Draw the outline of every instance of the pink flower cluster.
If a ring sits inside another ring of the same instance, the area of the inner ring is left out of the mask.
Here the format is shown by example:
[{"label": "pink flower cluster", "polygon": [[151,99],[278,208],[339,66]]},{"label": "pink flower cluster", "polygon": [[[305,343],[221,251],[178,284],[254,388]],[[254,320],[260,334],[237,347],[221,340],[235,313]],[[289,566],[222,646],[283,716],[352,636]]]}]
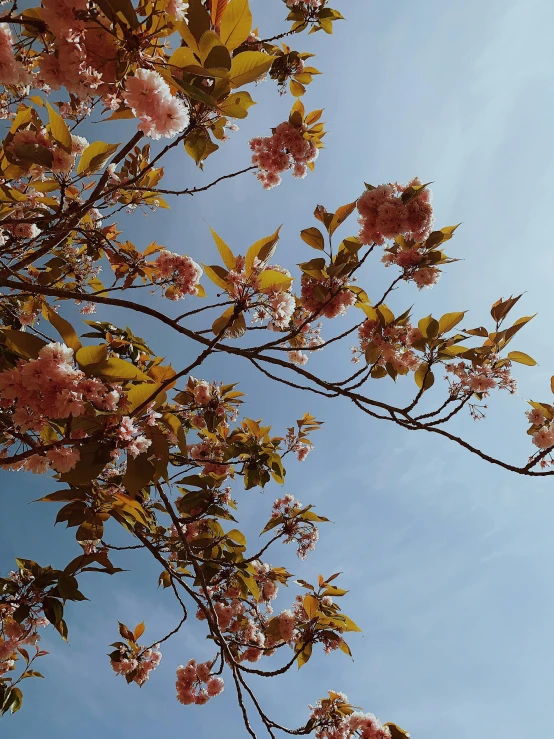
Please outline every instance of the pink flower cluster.
[{"label": "pink flower cluster", "polygon": [[268,301],[271,315],[271,320],[267,327],[273,330],[283,330],[287,328],[290,322],[296,306],[296,302],[294,296],[289,292],[274,292],[268,297]]},{"label": "pink flower cluster", "polygon": [[111,26],[108,20],[102,13],[96,21],[87,20],[88,0],[42,0],[42,18],[46,23],[54,39],[52,47],[41,57],[39,78],[42,83],[54,89],[64,87],[70,92],[80,97],[85,98],[91,95],[100,95],[106,97],[114,91],[117,69],[117,46],[114,38],[107,29]]},{"label": "pink flower cluster", "polygon": [[162,655],[159,649],[159,645],[154,645],[154,647],[145,649],[136,653],[131,652],[123,646],[120,647],[120,651],[121,657],[119,661],[111,660],[112,669],[118,674],[131,678],[130,682],[134,682],[141,687],[149,678],[151,672],[157,668],[161,661]]},{"label": "pink flower cluster", "polygon": [[551,419],[547,418],[542,409],[534,408],[526,413],[528,419],[532,426],[532,438],[533,444],[542,450],[547,449],[554,446],[554,424]]},{"label": "pink flower cluster", "polygon": [[265,189],[270,189],[280,184],[282,172],[292,169],[294,177],[301,178],[305,177],[307,173],[307,164],[315,161],[318,155],[318,150],[314,143],[304,138],[302,131],[286,121],[274,128],[272,136],[253,138],[250,142],[250,147],[253,152],[252,161],[260,170],[257,176]]},{"label": "pink flower cluster", "polygon": [[348,706],[348,699],[344,694],[330,691],[330,699],[319,700],[315,707],[311,706],[311,718],[315,724],[315,733],[316,739],[353,739],[357,736],[361,739],[391,739],[390,729],[382,724],[380,720],[372,713],[351,712],[345,714],[340,710],[342,706]]},{"label": "pink flower cluster", "polygon": [[301,559],[305,559],[310,551],[313,551],[319,538],[319,531],[313,522],[300,518],[303,511],[302,504],[291,495],[287,494],[283,498],[279,498],[274,502],[271,517],[273,519],[278,519],[283,531],[286,535],[284,542],[287,543],[296,542],[297,546],[297,554]]},{"label": "pink flower cluster", "polygon": [[302,305],[306,312],[314,317],[323,315],[327,318],[332,319],[340,315],[344,315],[347,309],[357,301],[353,292],[346,287],[348,277],[331,277],[317,278],[303,273],[301,280],[301,287]]},{"label": "pink flower cluster", "polygon": [[[384,367],[389,363],[397,373],[403,374],[417,370],[421,362],[411,348],[413,343],[423,338],[419,329],[412,328],[410,324],[404,325],[391,325],[383,327],[378,320],[367,319],[358,329],[358,334],[360,341],[360,354],[365,354],[368,364],[375,364]],[[353,347],[353,361],[358,363],[359,357],[358,347]]]},{"label": "pink flower cluster", "polygon": [[[116,389],[112,389],[96,378],[89,378],[73,365],[73,350],[61,343],[51,343],[41,348],[37,359],[20,360],[16,366],[0,373],[0,408],[10,411],[14,432],[39,432],[48,425],[49,419],[63,419],[82,416],[86,411],[87,402],[100,411],[116,411],[121,396]],[[18,466],[36,472],[44,472],[51,465],[59,472],[64,472],[72,468],[79,459],[79,450],[60,447],[48,451],[45,458],[34,454]]]},{"label": "pink flower cluster", "polygon": [[180,133],[188,126],[190,119],[187,109],[182,101],[172,95],[169,85],[165,81],[156,71],[140,69],[135,71],[134,76],[128,77],[125,86],[124,100],[131,109],[136,117],[140,119],[139,130],[151,138],[156,140],[162,137],[170,138]]},{"label": "pink flower cluster", "polygon": [[20,624],[0,611],[0,626],[2,634],[0,638],[0,678],[14,667],[18,649],[30,645],[36,645],[41,638],[36,629],[49,625],[47,619],[42,617],[37,618],[30,616],[25,624]]},{"label": "pink flower cluster", "polygon": [[176,671],[177,677],[176,685],[177,693],[177,700],[184,705],[205,705],[210,699],[219,695],[224,691],[224,681],[221,677],[211,674],[213,664],[209,662],[197,664],[195,660],[191,658],[186,666],[180,665]]},{"label": "pink flower cluster", "polygon": [[198,443],[188,447],[188,452],[191,459],[203,466],[203,473],[208,474],[213,473],[217,475],[226,475],[230,472],[231,466],[223,462],[224,447],[216,440],[208,439],[203,439]]},{"label": "pink flower cluster", "polygon": [[[52,163],[49,169],[56,174],[69,174],[74,165],[76,155],[81,154],[88,145],[87,140],[83,137],[72,135],[72,151],[68,152],[58,145],[56,141],[52,138],[48,137],[46,129],[38,130],[29,129],[19,129],[14,135],[10,145],[10,150],[17,155],[17,151],[16,147],[23,146],[37,146],[46,148],[52,155]],[[39,231],[35,226],[36,231],[34,235],[38,235]],[[35,224],[20,224],[22,225],[33,226]],[[92,215],[96,209],[92,209],[91,214]],[[39,165],[34,165],[36,170]]]},{"label": "pink flower cluster", "polygon": [[324,6],[326,0],[285,0],[287,7],[291,9],[296,9],[317,10]]},{"label": "pink flower cluster", "polygon": [[15,58],[13,47],[13,39],[11,31],[7,23],[0,23],[0,82],[4,85],[26,85],[30,83],[31,77],[22,63]]},{"label": "pink flower cluster", "polygon": [[507,390],[513,395],[517,389],[517,382],[511,375],[511,366],[509,362],[498,365],[496,356],[492,355],[488,363],[475,368],[463,362],[446,364],[446,371],[455,378],[450,385],[450,392],[453,397],[459,397],[465,394],[477,393],[487,398],[491,390],[497,388]]},{"label": "pink flower cluster", "polygon": [[168,0],[166,8],[166,13],[173,17],[178,21],[182,21],[185,19],[185,15],[188,8],[188,0]]},{"label": "pink flower cluster", "polygon": [[361,227],[359,236],[363,244],[383,244],[386,239],[395,238],[402,234],[420,242],[428,237],[433,221],[433,209],[430,201],[431,194],[427,187],[408,199],[402,197],[408,188],[422,184],[416,177],[406,187],[398,184],[387,184],[365,191],[358,201],[359,220]]},{"label": "pink flower cluster", "polygon": [[158,274],[153,280],[162,283],[165,297],[175,301],[183,298],[187,295],[196,295],[198,291],[198,285],[203,272],[202,268],[193,260],[189,257],[167,251],[163,251],[155,260],[154,265],[158,269]]},{"label": "pink flower cluster", "polygon": [[303,462],[312,450],[312,446],[300,440],[298,435],[293,428],[289,428],[287,433],[286,440],[287,449],[297,454],[298,461]]},{"label": "pink flower cluster", "polygon": [[[237,410],[232,404],[228,404],[222,399],[220,386],[216,383],[210,383],[204,380],[198,380],[191,376],[187,384],[186,395],[180,395],[180,405],[178,406],[179,416],[193,428],[197,430],[202,430],[206,428],[209,420],[213,420],[214,414],[218,424],[228,427],[228,420],[235,421],[237,417]],[[189,398],[189,402],[184,402]]]},{"label": "pink flower cluster", "polygon": [[118,446],[124,449],[134,458],[148,450],[152,443],[151,440],[142,435],[129,416],[123,416],[118,426],[116,434],[119,443]]},{"label": "pink flower cluster", "polygon": [[404,271],[404,278],[413,280],[419,289],[426,287],[431,287],[438,282],[440,275],[440,270],[432,266],[419,266],[425,258],[425,254],[424,250],[413,247],[408,249],[395,252],[387,251],[383,256],[382,261],[387,267],[393,264],[400,266]]}]

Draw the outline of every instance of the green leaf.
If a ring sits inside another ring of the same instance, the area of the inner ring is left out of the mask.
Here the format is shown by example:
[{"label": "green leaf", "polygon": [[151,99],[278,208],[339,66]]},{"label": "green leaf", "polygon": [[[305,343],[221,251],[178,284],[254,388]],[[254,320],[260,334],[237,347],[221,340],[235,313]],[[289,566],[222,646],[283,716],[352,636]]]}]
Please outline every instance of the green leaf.
[{"label": "green leaf", "polygon": [[63,604],[58,599],[51,597],[45,597],[43,603],[43,608],[44,614],[48,621],[55,626],[57,626],[63,618]]},{"label": "green leaf", "polygon": [[77,170],[77,174],[89,174],[102,168],[111,156],[117,149],[120,144],[108,144],[104,142],[98,141],[89,145],[84,151],[80,158]]},{"label": "green leaf", "polygon": [[241,45],[249,37],[252,27],[252,14],[250,10],[248,0],[230,0],[221,17],[220,32],[220,38],[223,44],[231,51]]},{"label": "green leaf", "polygon": [[18,711],[21,707],[23,699],[22,691],[18,687],[13,687],[10,691],[10,709],[11,715]]}]

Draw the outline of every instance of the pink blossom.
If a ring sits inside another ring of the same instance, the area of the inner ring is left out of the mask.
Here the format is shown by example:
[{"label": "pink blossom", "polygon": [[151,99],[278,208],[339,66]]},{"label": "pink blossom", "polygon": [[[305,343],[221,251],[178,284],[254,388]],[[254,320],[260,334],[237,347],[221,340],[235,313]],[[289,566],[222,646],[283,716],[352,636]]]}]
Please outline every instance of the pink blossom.
[{"label": "pink blossom", "polygon": [[74,447],[58,447],[58,448],[47,451],[46,456],[55,470],[60,473],[64,473],[74,468],[77,463],[80,459],[80,453],[78,449]]},{"label": "pink blossom", "polygon": [[526,415],[530,423],[534,425],[539,426],[543,424],[545,420],[545,416],[543,412],[539,409],[534,408],[527,412]]},{"label": "pink blossom", "polygon": [[545,449],[549,448],[554,445],[554,430],[551,426],[542,428],[536,433],[532,437],[533,444],[540,449]]},{"label": "pink blossom", "polygon": [[194,389],[194,396],[195,402],[199,405],[205,406],[210,402],[211,398],[211,387],[209,383],[202,381],[197,384]]},{"label": "pink blossom", "polygon": [[302,131],[286,121],[278,125],[271,137],[261,137],[253,138],[250,142],[250,147],[253,152],[252,163],[259,168],[258,178],[266,190],[279,184],[281,180],[280,176],[282,172],[292,169],[295,177],[303,178],[307,171],[306,164],[315,161],[319,153],[317,148],[313,142],[305,138]]},{"label": "pink blossom", "polygon": [[224,689],[224,680],[220,677],[213,676],[207,681],[207,685],[206,689],[209,696],[214,697],[221,694]]},{"label": "pink blossom", "polygon": [[[430,200],[430,191],[426,188],[418,192],[404,203],[402,196],[410,187],[422,185],[420,181],[416,178],[406,186],[386,184],[365,191],[358,201],[359,221],[361,226],[360,237],[363,244],[383,244],[386,239],[395,238],[402,234],[419,242],[423,241],[429,234],[433,219],[433,212]],[[416,260],[416,253],[407,258]]]},{"label": "pink blossom", "polygon": [[164,296],[172,300],[178,300],[185,297],[186,294],[196,295],[199,282],[203,272],[202,268],[193,260],[189,257],[166,251],[163,251],[157,258],[154,264],[159,272],[159,276],[155,277],[155,281],[164,283]]},{"label": "pink blossom", "polygon": [[180,100],[172,96],[169,86],[157,72],[150,70],[140,69],[135,71],[134,76],[127,78],[125,86],[124,100],[133,111],[134,115],[140,119],[139,129],[154,140],[163,137],[170,138],[184,130],[189,123],[189,116],[185,106]]},{"label": "pink blossom", "polygon": [[15,58],[13,50],[13,40],[11,31],[7,23],[0,23],[0,82],[5,85],[28,85],[31,79],[29,74],[22,63]]}]

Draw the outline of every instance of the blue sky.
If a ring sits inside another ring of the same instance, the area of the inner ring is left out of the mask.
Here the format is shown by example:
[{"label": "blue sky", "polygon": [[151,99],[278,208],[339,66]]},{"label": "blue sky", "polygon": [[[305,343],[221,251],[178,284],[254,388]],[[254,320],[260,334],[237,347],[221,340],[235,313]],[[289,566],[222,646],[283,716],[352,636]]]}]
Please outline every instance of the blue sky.
[{"label": "blue sky", "polygon": [[[299,37],[298,48],[318,52],[314,63],[325,73],[310,86],[305,103],[312,109],[324,107],[329,132],[314,174],[299,183],[286,176],[281,187],[266,194],[249,174],[155,215],[123,218],[128,236],[143,248],[151,239],[208,263],[217,257],[203,218],[238,252],[284,223],[278,261],[289,266],[312,256],[297,236],[300,229],[313,225],[312,210],[320,202],[330,209],[355,199],[365,182],[406,181],[415,175],[432,182],[438,226],[463,222],[447,251],[462,260],[447,268],[437,288],[421,293],[408,287],[396,293],[390,307],[403,310],[415,302],[415,317],[471,308],[468,324],[481,325],[494,299],[524,291],[520,315],[540,312],[514,345],[536,357],[539,367],[518,369],[519,395],[491,398],[488,419],[477,424],[464,417],[453,428],[508,461],[524,461],[531,450],[523,415],[528,397],[547,400],[554,364],[550,300],[553,265],[549,219],[554,195],[552,29],[554,6],[544,0],[390,3],[365,0],[336,3],[348,20],[336,25],[336,36]],[[514,477],[439,439],[373,423],[349,405],[274,387],[234,360],[217,358],[202,373],[207,379],[240,380],[252,417],[262,416],[280,431],[306,409],[326,422],[315,451],[303,465],[290,465],[286,488],[336,522],[323,528],[317,551],[303,564],[287,548],[275,549],[268,561],[285,565],[305,580],[342,570],[342,586],[352,589],[343,606],[365,632],[350,639],[355,661],[342,654],[315,657],[303,671],[256,686],[266,707],[286,724],[299,726],[307,717],[307,704],[331,689],[344,690],[354,703],[410,730],[414,739],[464,739],[473,734],[505,737],[548,736],[554,676],[554,597],[551,585],[554,556],[551,528],[554,506],[551,482]],[[81,587],[91,600],[69,608],[70,647],[48,633],[43,642],[52,655],[42,660],[46,681],[27,681],[24,709],[1,724],[1,737],[60,739],[124,739],[140,735],[244,736],[230,689],[207,707],[182,707],[174,700],[174,668],[191,657],[208,658],[211,653],[196,623],[166,646],[161,666],[142,691],[112,674],[106,655],[120,619],[130,625],[146,619],[148,636],[159,636],[174,626],[179,614],[168,596],[155,590],[158,570],[146,557],[120,556],[117,563],[132,570],[114,578],[90,577]],[[14,554],[57,565],[75,554],[72,533],[52,526],[56,506],[28,503],[54,488],[46,478],[0,473],[2,516],[1,570],[11,569]],[[202,174],[183,159],[170,164],[167,182],[197,185],[246,165],[248,139],[285,119],[291,103],[267,83],[251,91],[260,104]],[[240,492],[245,529],[254,537],[279,490]],[[139,322],[140,332],[177,365],[185,364],[192,351],[147,321]],[[329,376],[348,369],[349,344],[313,358],[312,367]],[[264,36],[284,15],[279,0],[257,0],[251,3]],[[383,380],[370,388],[382,398],[403,396],[406,387]],[[376,262],[367,268],[361,283],[376,290],[382,276]],[[326,335],[341,325],[339,320],[326,326]],[[120,313],[101,313],[117,323]]]}]

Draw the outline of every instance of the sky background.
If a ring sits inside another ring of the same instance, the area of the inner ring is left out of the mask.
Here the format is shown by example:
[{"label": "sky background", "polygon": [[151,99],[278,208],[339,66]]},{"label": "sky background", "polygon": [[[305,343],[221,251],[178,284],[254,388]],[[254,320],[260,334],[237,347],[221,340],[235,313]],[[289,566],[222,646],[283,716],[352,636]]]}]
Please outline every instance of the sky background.
[{"label": "sky background", "polygon": [[[446,268],[438,286],[422,293],[407,285],[388,302],[397,314],[413,304],[415,317],[471,308],[465,326],[482,325],[494,300],[525,291],[513,317],[540,312],[513,345],[538,359],[537,368],[518,367],[519,395],[491,398],[487,420],[477,423],[462,417],[452,427],[478,445],[510,462],[523,463],[532,450],[524,416],[528,397],[549,402],[554,350],[551,339],[553,261],[549,221],[554,195],[552,29],[554,6],[545,0],[467,0],[463,3],[357,0],[334,0],[348,21],[336,24],[334,38],[319,34],[296,38],[296,48],[317,52],[314,64],[322,70],[304,97],[308,109],[324,108],[329,133],[314,174],[299,182],[286,175],[280,188],[265,193],[251,174],[234,179],[203,195],[175,202],[171,211],[122,218],[126,235],[143,249],[151,239],[205,263],[218,261],[204,218],[238,252],[284,223],[277,261],[288,267],[315,255],[298,239],[299,230],[315,224],[311,213],[318,202],[331,210],[358,197],[365,182],[407,181],[416,175],[432,184],[437,226],[463,222],[446,252],[462,260]],[[276,387],[231,358],[215,358],[196,376],[240,383],[247,396],[246,414],[270,422],[279,434],[306,410],[326,422],[315,438],[316,450],[303,465],[290,464],[286,489],[335,522],[322,527],[318,550],[303,564],[289,547],[274,549],[267,559],[308,580],[342,570],[339,584],[352,590],[342,606],[365,632],[349,638],[355,662],[342,654],[316,655],[305,669],[254,684],[267,712],[291,727],[308,720],[307,705],[331,689],[344,691],[353,703],[409,730],[415,739],[465,739],[469,736],[549,736],[554,685],[553,486],[550,480],[527,480],[491,466],[439,438],[377,424],[347,404]],[[182,707],[174,698],[175,667],[189,659],[213,656],[197,621],[166,645],[161,665],[141,691],[113,674],[106,653],[117,636],[117,619],[133,626],[144,618],[149,642],[172,629],[180,617],[168,594],[156,590],[159,568],[146,557],[125,555],[113,559],[130,573],[83,578],[81,588],[91,601],[68,606],[69,646],[47,630],[42,643],[51,653],[39,666],[48,679],[26,681],[23,710],[1,722],[1,738],[124,739],[139,736],[245,737],[229,682],[225,693],[205,707]],[[77,553],[72,531],[52,526],[57,506],[29,502],[57,488],[49,479],[0,472],[1,520],[0,569],[11,570],[15,554],[60,567]],[[259,104],[201,173],[184,156],[172,158],[166,182],[182,186],[201,185],[249,163],[248,141],[286,118],[292,102],[268,82],[251,90]],[[243,526],[253,542],[280,491],[274,484],[262,494],[237,490]],[[179,368],[191,357],[191,348],[143,318],[130,325]],[[311,368],[330,378],[349,371],[349,342],[310,359]],[[277,0],[251,1],[262,37],[283,29],[284,6]],[[386,378],[370,388],[380,398],[398,399],[414,388],[409,378],[395,386]],[[384,271],[376,259],[359,280],[377,298]],[[348,326],[352,317],[326,323],[325,336]],[[153,304],[168,311],[191,308],[192,301],[173,307],[155,297]],[[286,607],[299,590],[292,584],[277,607]],[[123,313],[99,313],[99,317],[125,323]],[[115,125],[96,137],[118,141]],[[354,217],[341,233],[355,233]]]}]

